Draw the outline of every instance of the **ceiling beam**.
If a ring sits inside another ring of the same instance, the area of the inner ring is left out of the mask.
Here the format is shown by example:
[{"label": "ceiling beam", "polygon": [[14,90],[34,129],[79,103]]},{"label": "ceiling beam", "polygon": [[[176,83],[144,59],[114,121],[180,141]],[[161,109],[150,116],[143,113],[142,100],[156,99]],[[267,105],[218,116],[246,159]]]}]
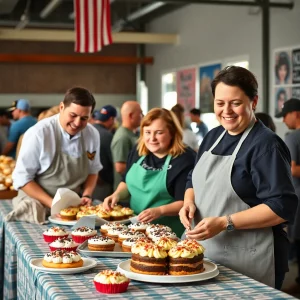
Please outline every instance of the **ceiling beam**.
[{"label": "ceiling beam", "polygon": [[[29,29],[19,30],[3,28],[0,28],[0,40],[13,40],[36,41],[41,41],[64,42],[75,42],[75,32],[71,30],[45,30]],[[113,43],[126,43],[149,44],[179,44],[179,36],[176,34],[168,34],[150,33],[128,32],[122,32],[118,33],[113,33]]]}]

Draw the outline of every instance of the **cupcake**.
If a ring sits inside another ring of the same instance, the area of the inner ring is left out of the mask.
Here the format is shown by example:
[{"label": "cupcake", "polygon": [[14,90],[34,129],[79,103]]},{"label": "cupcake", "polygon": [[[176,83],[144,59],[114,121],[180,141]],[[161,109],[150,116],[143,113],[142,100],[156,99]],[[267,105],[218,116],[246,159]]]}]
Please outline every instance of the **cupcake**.
[{"label": "cupcake", "polygon": [[90,215],[91,214],[87,211],[79,211],[76,216],[76,218],[78,221],[81,217]]},{"label": "cupcake", "polygon": [[[132,246],[136,244],[137,242],[142,240],[142,239],[146,240],[144,239],[146,238],[141,238],[137,236],[133,236],[132,238],[128,238],[125,240],[123,240],[122,245],[122,250],[125,252],[131,252],[131,250]],[[150,239],[146,239],[148,241],[146,242],[152,243]]]},{"label": "cupcake", "polygon": [[49,244],[49,247],[51,251],[60,250],[64,250],[69,252],[70,251],[76,251],[78,244],[74,242],[71,238],[59,238]]},{"label": "cupcake", "polygon": [[136,231],[140,231],[144,233],[145,233],[147,228],[153,224],[150,223],[138,222],[136,223],[135,223],[128,225],[128,228]]},{"label": "cupcake", "polygon": [[151,232],[150,232],[148,236],[150,238],[155,242],[161,238],[162,237],[167,237],[177,241],[178,239],[175,233],[170,231],[164,230],[156,230]]},{"label": "cupcake", "polygon": [[43,235],[45,242],[50,243],[51,243],[57,239],[58,238],[67,238],[68,236],[68,234],[65,229],[57,226],[49,228],[47,230],[43,232]]},{"label": "cupcake", "polygon": [[119,227],[123,229],[127,229],[127,226],[124,224],[123,224],[116,222],[112,222],[110,223],[106,223],[102,225],[101,224],[100,231],[103,236],[106,236],[107,235],[107,231],[110,229]]},{"label": "cupcake", "polygon": [[157,230],[161,230],[172,231],[172,230],[169,226],[157,224],[153,224],[149,226],[146,229],[146,235],[148,235],[149,236],[151,232]]},{"label": "cupcake", "polygon": [[112,239],[107,237],[99,236],[95,236],[88,239],[88,249],[94,251],[113,251],[115,246],[115,241]]},{"label": "cupcake", "polygon": [[110,220],[110,213],[106,211],[103,209],[98,209],[97,211],[97,215],[98,217],[103,219],[106,220]]},{"label": "cupcake", "polygon": [[125,230],[121,231],[118,237],[118,241],[121,246],[122,244],[122,242],[126,239],[134,237],[145,237],[147,236],[143,233],[138,231],[130,230]]},{"label": "cupcake", "polygon": [[94,229],[84,226],[82,227],[80,227],[72,231],[72,236],[73,240],[77,243],[82,243],[87,240],[91,237],[95,236],[97,235],[97,231]]},{"label": "cupcake", "polygon": [[119,272],[114,271],[110,270],[104,270],[96,275],[94,278],[94,284],[96,288],[96,290],[102,293],[106,293],[110,294],[117,293],[121,293],[126,292],[130,281],[128,278]]},{"label": "cupcake", "polygon": [[118,228],[114,228],[108,229],[107,234],[106,236],[112,239],[116,242],[118,242],[118,239],[119,235],[123,230],[123,228],[121,227],[116,227]]},{"label": "cupcake", "polygon": [[111,219],[116,221],[121,220],[123,220],[125,216],[123,212],[121,211],[123,210],[112,210],[111,212],[110,210],[110,215]]},{"label": "cupcake", "polygon": [[121,211],[124,215],[125,218],[128,218],[133,217],[131,216],[135,213],[134,212],[131,208],[127,207],[123,207],[121,210]]},{"label": "cupcake", "polygon": [[61,219],[64,220],[70,221],[71,220],[76,220],[76,215],[78,211],[77,209],[71,208],[65,208],[67,209],[62,209],[60,212]]}]

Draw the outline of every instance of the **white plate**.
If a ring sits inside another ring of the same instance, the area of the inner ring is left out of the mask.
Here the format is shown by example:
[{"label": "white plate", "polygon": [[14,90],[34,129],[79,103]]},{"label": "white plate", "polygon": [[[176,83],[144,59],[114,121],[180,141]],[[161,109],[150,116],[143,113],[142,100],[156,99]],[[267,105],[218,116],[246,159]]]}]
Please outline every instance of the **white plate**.
[{"label": "white plate", "polygon": [[[52,215],[48,217],[48,220],[52,223],[60,225],[67,225],[71,226],[75,225],[78,220],[70,220],[72,221],[63,220],[59,217],[55,215]],[[115,221],[107,221],[101,218],[97,217],[96,220],[96,225],[101,225],[106,223],[115,222],[121,223],[124,224],[129,223],[131,222],[131,218],[123,220]],[[0,1],[1,3],[1,0]]]},{"label": "white plate", "polygon": [[148,275],[136,273],[130,271],[130,260],[122,261],[118,266],[117,270],[123,274],[127,277],[134,280],[146,282],[161,283],[178,283],[191,282],[207,280],[215,277],[220,273],[217,267],[213,262],[204,261],[204,265],[205,271],[201,273],[197,274],[189,275],[179,275],[181,276],[173,275]]},{"label": "white plate", "polygon": [[68,268],[62,269],[64,268],[59,269],[51,268],[47,268],[42,265],[42,262],[43,258],[39,258],[37,259],[32,259],[30,262],[31,267],[44,272],[54,274],[60,274],[64,275],[65,274],[73,274],[82,272],[92,268],[96,266],[97,265],[97,261],[94,260],[89,258],[82,258],[83,262],[83,266],[82,267],[74,268]]},{"label": "white plate", "polygon": [[80,245],[79,246],[76,251],[79,251],[81,255],[82,254],[92,257],[131,257],[132,253],[130,252],[123,252],[122,247],[116,242],[115,246],[114,251],[93,251],[89,250],[88,245],[88,241],[86,241]]}]

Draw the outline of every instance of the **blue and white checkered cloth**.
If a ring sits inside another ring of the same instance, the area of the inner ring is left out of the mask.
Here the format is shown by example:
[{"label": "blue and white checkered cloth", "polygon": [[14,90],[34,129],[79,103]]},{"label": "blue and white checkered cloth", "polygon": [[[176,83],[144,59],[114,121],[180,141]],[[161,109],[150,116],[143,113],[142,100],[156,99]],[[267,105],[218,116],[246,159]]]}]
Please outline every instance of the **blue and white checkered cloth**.
[{"label": "blue and white checkered cloth", "polygon": [[102,270],[107,269],[116,269],[118,264],[125,259],[103,257],[99,258],[95,258],[98,262],[96,267],[85,272],[71,275],[66,275],[48,274],[37,270],[30,267],[30,260],[36,258],[42,258],[44,254],[50,251],[47,243],[44,242],[42,233],[53,224],[43,225],[31,224],[23,222],[7,222],[3,223],[3,218],[12,208],[11,201],[0,201],[0,244],[2,250],[5,238],[5,253],[0,252],[2,265],[4,253],[4,278],[2,273],[0,279],[3,283],[3,299],[7,300],[12,299],[41,299],[45,300],[78,299],[125,299],[142,298],[143,300],[150,299],[180,299],[184,298],[191,299],[292,299],[292,297],[284,293],[260,283],[225,267],[218,265],[220,273],[216,278],[209,280],[200,282],[165,284],[140,282],[132,280],[126,293],[118,294],[102,294],[96,291],[93,283],[93,279],[96,274]]}]

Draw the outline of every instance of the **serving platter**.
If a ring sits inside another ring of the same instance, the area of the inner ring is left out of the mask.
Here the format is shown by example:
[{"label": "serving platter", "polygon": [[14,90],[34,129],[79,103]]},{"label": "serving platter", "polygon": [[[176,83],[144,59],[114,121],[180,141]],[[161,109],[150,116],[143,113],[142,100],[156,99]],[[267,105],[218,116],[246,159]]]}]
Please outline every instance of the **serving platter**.
[{"label": "serving platter", "polygon": [[82,267],[74,268],[61,268],[57,269],[53,268],[47,268],[42,265],[43,258],[36,258],[38,259],[33,259],[29,262],[31,267],[40,271],[52,274],[60,274],[65,275],[79,273],[83,272],[92,268],[96,266],[98,262],[90,258],[82,258],[83,262],[83,266]]},{"label": "serving platter", "polygon": [[78,252],[83,255],[93,257],[131,257],[132,253],[130,252],[125,252],[123,251],[121,246],[117,242],[115,245],[114,251],[92,251],[88,249],[88,241],[86,241],[80,245],[77,249]]},{"label": "serving platter", "polygon": [[219,272],[217,266],[213,263],[208,261],[204,261],[204,265],[205,271],[201,273],[197,274],[187,275],[149,275],[132,272],[130,269],[130,259],[125,261],[124,261],[119,264],[117,270],[123,274],[127,277],[134,280],[146,282],[159,283],[182,283],[189,282],[202,281],[210,279],[218,276]]}]

